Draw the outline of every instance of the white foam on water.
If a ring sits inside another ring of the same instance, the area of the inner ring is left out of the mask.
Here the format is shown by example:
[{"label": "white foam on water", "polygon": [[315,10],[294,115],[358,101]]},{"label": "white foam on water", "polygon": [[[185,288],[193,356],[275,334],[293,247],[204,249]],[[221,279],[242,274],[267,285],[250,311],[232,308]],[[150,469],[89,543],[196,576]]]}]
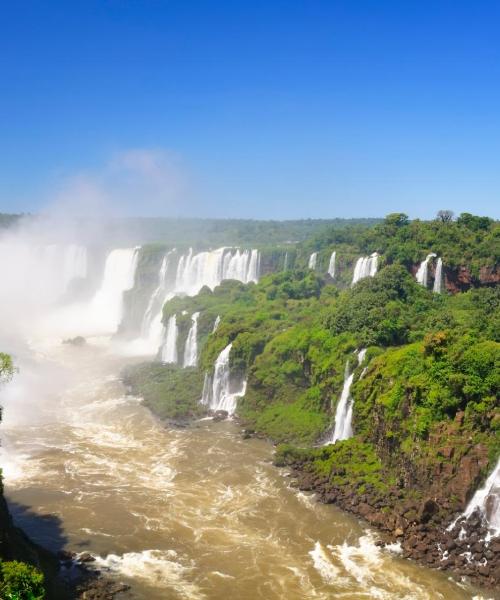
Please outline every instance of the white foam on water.
[{"label": "white foam on water", "polygon": [[341,579],[340,574],[340,570],[332,561],[325,551],[321,543],[317,540],[313,550],[309,552],[313,562],[314,567],[318,572],[326,583],[331,584],[340,584]]},{"label": "white foam on water", "polygon": [[375,545],[375,540],[372,534],[368,532],[360,537],[357,544],[350,544],[328,545],[325,549],[320,542],[316,542],[313,550],[309,552],[316,570],[327,584],[334,586],[338,597],[345,595],[350,598],[352,593],[359,597],[366,596],[381,600],[431,600],[446,599],[441,593],[436,591],[432,595],[423,587],[406,575],[403,568],[399,568],[390,557],[390,553],[399,552],[396,544],[382,549]]},{"label": "white foam on water", "polygon": [[181,596],[190,600],[198,600],[206,597],[197,585],[191,581],[187,577],[192,570],[194,565],[184,566],[174,550],[145,550],[141,552],[130,552],[122,555],[110,554],[103,558],[97,556],[94,564],[124,577],[142,580],[151,584],[155,587],[164,587],[166,595],[169,588]]}]

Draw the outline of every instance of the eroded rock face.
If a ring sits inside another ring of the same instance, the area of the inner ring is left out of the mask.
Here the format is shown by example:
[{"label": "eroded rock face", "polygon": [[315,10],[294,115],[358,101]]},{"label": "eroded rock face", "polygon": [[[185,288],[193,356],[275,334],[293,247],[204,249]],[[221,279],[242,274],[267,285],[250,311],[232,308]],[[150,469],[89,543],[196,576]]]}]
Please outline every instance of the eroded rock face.
[{"label": "eroded rock face", "polygon": [[[443,266],[444,284],[447,291],[451,293],[456,293],[466,291],[473,287],[494,286],[500,283],[500,268],[496,266],[485,266],[480,268],[478,276],[473,275],[469,267],[463,265],[455,268],[448,267],[445,263]],[[410,272],[415,276],[418,270],[419,264],[411,265]],[[429,273],[431,280],[434,276],[434,268],[432,264],[429,267]]]}]

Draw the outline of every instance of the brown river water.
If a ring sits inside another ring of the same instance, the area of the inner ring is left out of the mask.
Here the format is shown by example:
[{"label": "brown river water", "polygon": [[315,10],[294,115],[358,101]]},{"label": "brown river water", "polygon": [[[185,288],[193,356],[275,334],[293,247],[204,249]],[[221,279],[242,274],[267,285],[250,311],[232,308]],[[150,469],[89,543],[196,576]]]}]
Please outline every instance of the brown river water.
[{"label": "brown river water", "polygon": [[33,539],[50,548],[93,553],[97,558],[95,565],[131,585],[134,598],[144,600],[186,599],[229,600],[361,599],[456,600],[482,598],[477,591],[449,579],[447,574],[432,571],[398,557],[397,552],[376,548],[377,534],[352,517],[293,488],[287,473],[272,466],[273,445],[257,439],[243,440],[236,423],[201,421],[186,429],[171,429],[160,422],[135,398],[127,396],[117,376],[126,360],[110,353],[105,346],[68,347],[57,344],[36,349],[36,356],[3,391],[4,421],[1,431],[6,492],[15,517]]}]

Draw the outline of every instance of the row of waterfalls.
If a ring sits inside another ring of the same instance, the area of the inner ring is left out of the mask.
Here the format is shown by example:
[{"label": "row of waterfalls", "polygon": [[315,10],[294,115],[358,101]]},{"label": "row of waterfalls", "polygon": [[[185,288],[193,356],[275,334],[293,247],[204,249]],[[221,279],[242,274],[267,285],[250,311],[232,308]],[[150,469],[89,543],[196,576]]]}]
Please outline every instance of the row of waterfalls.
[{"label": "row of waterfalls", "polygon": [[[433,291],[436,293],[442,293],[443,287],[443,266],[442,259],[434,253],[429,253],[419,266],[415,276],[417,282],[423,286],[428,288],[428,281],[429,265],[431,260],[436,259],[434,272]],[[354,268],[351,284],[352,286],[362,279],[375,276],[378,269],[379,254],[376,251],[369,256],[363,256],[357,259]],[[327,272],[330,277],[334,280],[336,269],[336,253],[334,250],[330,256]],[[315,271],[318,267],[318,252],[314,252],[309,256],[308,268]]]}]

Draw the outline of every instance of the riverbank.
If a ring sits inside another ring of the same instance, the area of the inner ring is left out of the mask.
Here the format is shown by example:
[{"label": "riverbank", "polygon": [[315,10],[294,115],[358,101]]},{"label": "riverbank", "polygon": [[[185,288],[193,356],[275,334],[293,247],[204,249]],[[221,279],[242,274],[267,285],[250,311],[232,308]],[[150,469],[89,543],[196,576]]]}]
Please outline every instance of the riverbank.
[{"label": "riverbank", "polygon": [[452,572],[459,580],[465,577],[474,584],[499,597],[500,573],[500,537],[488,539],[488,531],[480,514],[474,513],[468,520],[460,519],[449,529],[456,517],[456,513],[449,510],[450,503],[446,498],[434,496],[411,500],[412,493],[401,487],[390,487],[383,489],[375,484],[354,482],[332,483],[329,475],[322,475],[313,468],[311,458],[289,449],[280,449],[276,455],[275,465],[290,469],[296,487],[300,490],[314,493],[317,500],[325,504],[332,504],[362,519],[380,531],[382,535],[381,545],[399,543],[402,558],[412,559],[429,568]]}]

